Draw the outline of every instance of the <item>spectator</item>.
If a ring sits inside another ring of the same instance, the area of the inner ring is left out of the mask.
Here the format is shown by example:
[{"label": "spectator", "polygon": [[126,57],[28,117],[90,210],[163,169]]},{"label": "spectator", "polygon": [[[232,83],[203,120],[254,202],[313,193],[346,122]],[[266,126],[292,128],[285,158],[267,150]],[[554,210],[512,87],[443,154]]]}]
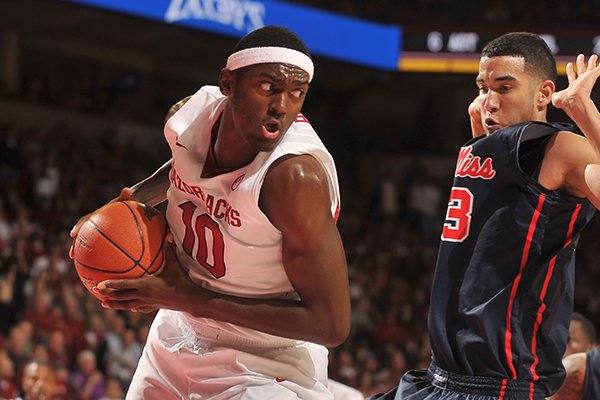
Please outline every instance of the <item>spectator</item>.
[{"label": "spectator", "polygon": [[50,364],[40,361],[31,361],[25,366],[21,383],[23,400],[57,400],[66,398],[66,389],[57,379],[55,371]]},{"label": "spectator", "polygon": [[18,393],[18,389],[15,380],[15,371],[14,364],[5,350],[1,350],[0,353],[0,399],[15,399]]},{"label": "spectator", "polygon": [[112,376],[108,376],[105,382],[105,396],[100,400],[125,400],[125,391],[120,379]]},{"label": "spectator", "polygon": [[81,400],[100,400],[104,395],[104,375],[97,369],[96,356],[91,350],[82,350],[77,357],[77,370],[70,375],[70,383],[76,397]]},{"label": "spectator", "polygon": [[563,357],[567,357],[569,354],[586,352],[597,346],[596,330],[592,322],[582,314],[577,312],[574,312],[571,317],[569,329],[569,333],[566,351]]}]

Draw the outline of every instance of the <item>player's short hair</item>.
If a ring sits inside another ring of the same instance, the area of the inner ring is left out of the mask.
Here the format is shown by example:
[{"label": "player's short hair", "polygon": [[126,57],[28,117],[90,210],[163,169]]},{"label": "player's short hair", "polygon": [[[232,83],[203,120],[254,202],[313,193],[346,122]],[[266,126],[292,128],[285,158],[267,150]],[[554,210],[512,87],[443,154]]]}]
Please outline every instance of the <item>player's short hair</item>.
[{"label": "player's short hair", "polygon": [[525,69],[532,75],[538,77],[543,80],[549,80],[556,82],[557,78],[556,61],[551,51],[545,41],[539,36],[535,34],[526,32],[511,32],[498,37],[489,42],[483,49],[481,53],[481,57],[493,57],[504,56],[523,57],[525,61]]},{"label": "player's short hair", "polygon": [[597,339],[597,333],[595,328],[592,322],[586,317],[582,314],[577,312],[573,312],[571,317],[571,321],[576,321],[580,323],[584,332],[588,339],[590,343],[596,343]]},{"label": "player's short hair", "polygon": [[232,71],[246,66],[264,63],[275,63],[290,64],[298,67],[306,71],[309,75],[309,80],[313,78],[314,68],[310,52],[304,42],[292,31],[284,27],[270,25],[258,29],[241,38],[235,46],[232,53],[228,58],[226,68]]},{"label": "player's short hair", "polygon": [[293,49],[301,52],[310,57],[312,57],[304,42],[293,32],[287,28],[280,26],[269,25],[251,32],[239,40],[233,49],[233,53],[245,49],[257,47],[281,47]]}]

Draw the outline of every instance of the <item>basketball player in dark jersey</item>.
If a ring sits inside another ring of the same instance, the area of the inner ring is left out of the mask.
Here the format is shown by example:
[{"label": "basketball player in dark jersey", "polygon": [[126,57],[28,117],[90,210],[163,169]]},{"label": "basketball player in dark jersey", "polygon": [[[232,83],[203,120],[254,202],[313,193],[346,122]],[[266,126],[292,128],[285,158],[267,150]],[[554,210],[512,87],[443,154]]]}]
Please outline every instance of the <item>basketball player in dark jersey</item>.
[{"label": "basketball player in dark jersey", "polygon": [[[445,221],[432,290],[428,324],[433,354],[429,369],[408,372],[402,379],[395,395],[391,392],[382,397],[387,399],[540,400],[552,394],[560,387],[565,375],[561,359],[564,354],[573,304],[575,249],[580,232],[600,205],[600,114],[590,98],[591,90],[600,74],[596,56],[592,56],[586,65],[583,55],[577,58],[577,69],[570,63],[567,69],[569,88],[555,93],[556,63],[548,47],[539,36],[527,33],[510,33],[495,39],[484,48],[476,81],[480,93],[469,107],[473,137],[460,150]],[[581,129],[586,137],[572,133],[565,125],[546,123],[546,109],[551,102],[566,113]]]}]

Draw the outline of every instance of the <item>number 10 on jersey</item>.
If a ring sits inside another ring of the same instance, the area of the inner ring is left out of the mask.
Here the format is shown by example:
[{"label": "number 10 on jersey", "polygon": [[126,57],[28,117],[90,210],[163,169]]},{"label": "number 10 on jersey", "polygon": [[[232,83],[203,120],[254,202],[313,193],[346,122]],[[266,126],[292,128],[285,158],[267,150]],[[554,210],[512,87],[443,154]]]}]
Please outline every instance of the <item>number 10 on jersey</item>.
[{"label": "number 10 on jersey", "polygon": [[[190,257],[194,259],[217,279],[225,276],[226,268],[224,258],[224,240],[222,232],[218,224],[206,212],[194,218],[197,207],[193,202],[186,202],[179,205],[182,210],[182,221],[185,227],[185,232],[182,244],[183,249]],[[197,247],[195,253],[194,252],[194,247]]]}]

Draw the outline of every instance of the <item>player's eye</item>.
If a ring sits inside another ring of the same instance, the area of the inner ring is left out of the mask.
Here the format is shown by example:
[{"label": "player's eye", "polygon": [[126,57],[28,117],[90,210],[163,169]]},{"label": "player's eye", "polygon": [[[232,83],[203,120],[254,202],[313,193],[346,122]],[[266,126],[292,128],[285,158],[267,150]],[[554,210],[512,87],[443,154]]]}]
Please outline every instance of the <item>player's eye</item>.
[{"label": "player's eye", "polygon": [[303,89],[298,89],[291,91],[292,98],[293,97],[297,99],[301,99],[304,96],[305,92]]},{"label": "player's eye", "polygon": [[272,91],[274,87],[274,85],[272,82],[264,81],[265,82],[261,82],[260,87],[262,91],[268,92]]}]

